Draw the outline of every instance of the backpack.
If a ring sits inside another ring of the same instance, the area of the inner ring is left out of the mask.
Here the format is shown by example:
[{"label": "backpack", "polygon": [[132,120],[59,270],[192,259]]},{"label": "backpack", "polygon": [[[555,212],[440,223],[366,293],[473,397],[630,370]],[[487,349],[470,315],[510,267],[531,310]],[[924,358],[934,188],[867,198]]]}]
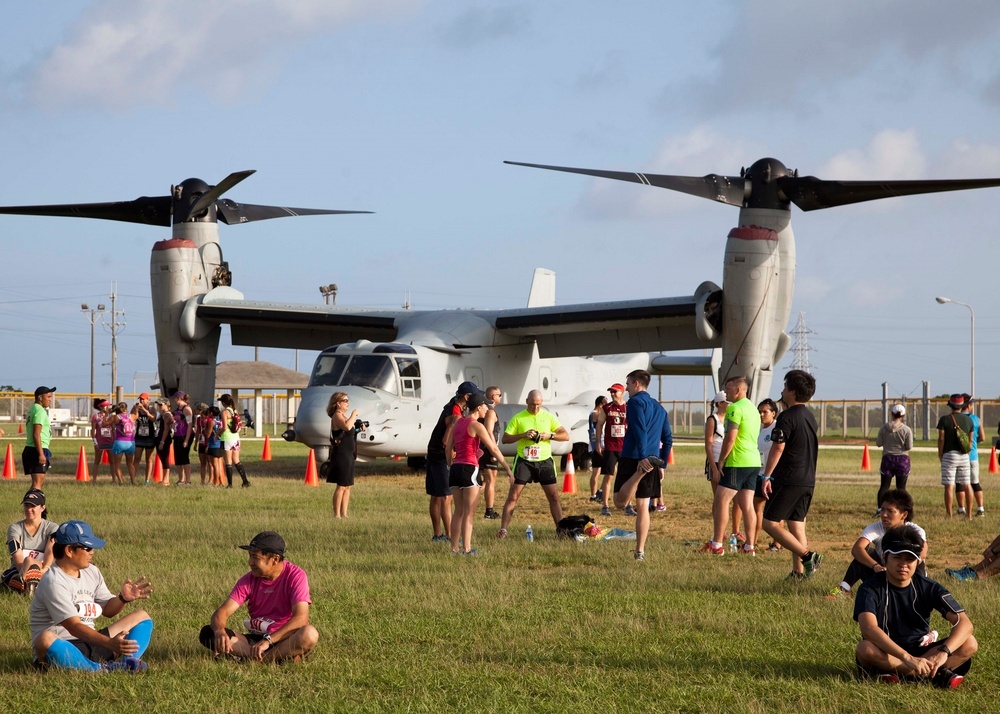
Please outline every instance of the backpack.
[{"label": "backpack", "polygon": [[231,411],[232,416],[229,422],[229,430],[233,433],[238,433],[242,427],[242,420],[239,414],[238,415],[235,411]]},{"label": "backpack", "polygon": [[564,537],[573,537],[583,532],[588,526],[593,525],[593,520],[587,514],[582,514],[575,516],[568,516],[561,519],[557,525],[557,536]]},{"label": "backpack", "polygon": [[127,415],[120,415],[120,421],[119,419],[121,433],[126,440],[131,440],[135,434],[135,424]]}]

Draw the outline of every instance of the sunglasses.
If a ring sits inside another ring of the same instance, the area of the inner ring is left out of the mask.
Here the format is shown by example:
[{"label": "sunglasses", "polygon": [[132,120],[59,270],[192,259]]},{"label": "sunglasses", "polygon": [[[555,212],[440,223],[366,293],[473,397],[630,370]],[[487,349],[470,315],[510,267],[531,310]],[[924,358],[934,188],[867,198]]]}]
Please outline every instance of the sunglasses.
[{"label": "sunglasses", "polygon": [[94,548],[86,546],[77,544],[77,545],[72,546],[78,550],[82,550],[89,553],[93,552]]}]

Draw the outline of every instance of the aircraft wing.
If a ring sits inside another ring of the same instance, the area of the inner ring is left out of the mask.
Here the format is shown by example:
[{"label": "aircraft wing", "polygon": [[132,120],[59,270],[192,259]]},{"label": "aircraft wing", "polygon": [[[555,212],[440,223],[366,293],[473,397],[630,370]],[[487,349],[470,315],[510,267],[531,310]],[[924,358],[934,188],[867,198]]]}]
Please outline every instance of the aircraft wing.
[{"label": "aircraft wing", "polygon": [[397,317],[408,314],[404,311],[382,311],[357,308],[318,305],[237,300],[209,300],[197,306],[197,317],[206,322],[230,324],[233,344],[321,350],[334,344],[366,339],[375,342],[388,342],[394,340],[398,332]]},{"label": "aircraft wing", "polygon": [[693,296],[552,306],[509,310],[497,312],[493,323],[498,331],[512,337],[533,339],[537,343],[539,355],[544,358],[588,355],[685,350],[715,347],[721,345],[721,291],[712,283],[704,283]]}]

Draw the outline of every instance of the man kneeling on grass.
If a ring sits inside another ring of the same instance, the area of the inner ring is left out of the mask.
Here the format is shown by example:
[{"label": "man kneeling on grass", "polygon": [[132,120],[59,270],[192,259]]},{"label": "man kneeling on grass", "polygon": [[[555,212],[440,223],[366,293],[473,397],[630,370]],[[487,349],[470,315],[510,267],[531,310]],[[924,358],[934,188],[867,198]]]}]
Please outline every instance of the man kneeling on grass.
[{"label": "man kneeling on grass", "polygon": [[[256,535],[249,544],[238,547],[249,552],[250,572],[239,579],[228,597],[212,616],[211,624],[202,628],[199,639],[202,645],[213,650],[216,656],[230,655],[236,658],[270,662],[294,660],[309,653],[317,645],[319,634],[309,623],[309,608],[311,601],[307,575],[302,569],[284,559],[285,543],[282,537],[274,531],[265,531]],[[250,616],[243,621],[248,634],[237,633],[225,626],[228,620],[245,601]]]},{"label": "man kneeling on grass", "polygon": [[73,520],[60,524],[54,535],[53,552],[55,563],[40,580],[29,610],[29,616],[36,666],[43,669],[49,666],[88,671],[123,671],[132,673],[145,671],[147,665],[140,659],[149,644],[154,624],[145,611],[139,610],[118,620],[99,630],[94,629],[94,622],[99,616],[113,617],[123,610],[127,604],[150,596],[153,587],[144,577],[134,581],[126,580],[116,597],[107,587],[101,572],[91,562],[93,551],[104,547],[105,542],[95,536],[87,522]]},{"label": "man kneeling on grass", "polygon": [[[971,659],[979,646],[972,634],[973,626],[964,609],[942,585],[916,573],[924,543],[917,529],[910,524],[889,529],[881,539],[885,569],[865,581],[858,591],[854,616],[860,627],[863,639],[856,648],[856,660],[859,672],[893,683],[903,678],[929,680],[937,687],[951,689],[960,685],[971,666]],[[947,637],[937,643],[930,627],[931,610],[936,610],[953,626]]]}]

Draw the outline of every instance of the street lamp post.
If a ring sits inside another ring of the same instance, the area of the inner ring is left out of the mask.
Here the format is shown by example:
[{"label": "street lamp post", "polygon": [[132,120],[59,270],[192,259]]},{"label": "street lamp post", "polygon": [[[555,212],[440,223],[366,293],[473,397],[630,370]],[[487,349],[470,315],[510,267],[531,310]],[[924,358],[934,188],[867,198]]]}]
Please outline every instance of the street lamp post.
[{"label": "street lamp post", "polygon": [[91,328],[90,343],[90,395],[93,396],[95,388],[95,318],[97,314],[103,314],[105,310],[105,304],[99,304],[96,309],[92,309],[85,303],[81,305],[81,310],[85,313],[89,313],[89,320]]},{"label": "street lamp post", "polygon": [[953,303],[968,308],[970,312],[971,322],[971,372],[970,379],[971,383],[970,390],[970,394],[976,396],[975,387],[975,320],[974,311],[971,305],[945,297],[939,296],[934,299],[940,304]]}]

